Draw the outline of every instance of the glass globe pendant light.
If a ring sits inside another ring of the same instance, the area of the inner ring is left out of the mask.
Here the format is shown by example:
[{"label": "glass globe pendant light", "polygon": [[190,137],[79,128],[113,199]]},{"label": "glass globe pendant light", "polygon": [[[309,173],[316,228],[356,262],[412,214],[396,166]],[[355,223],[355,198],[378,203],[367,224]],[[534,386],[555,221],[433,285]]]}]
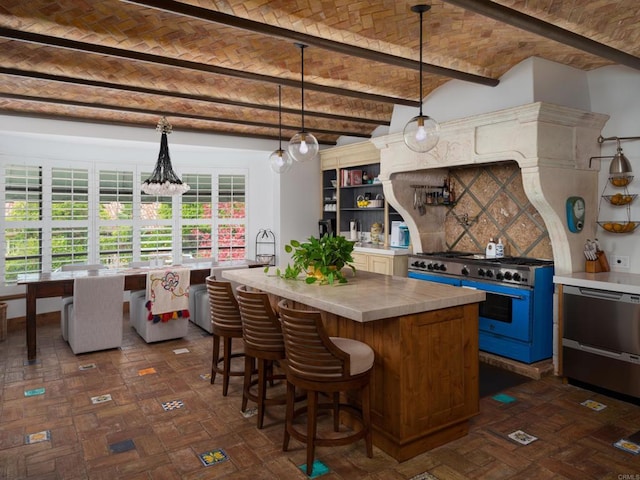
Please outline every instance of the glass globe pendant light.
[{"label": "glass globe pendant light", "polygon": [[304,49],[308,46],[300,43],[294,43],[301,50],[301,94],[302,96],[301,111],[302,126],[301,131],[294,135],[289,142],[288,149],[289,155],[296,161],[303,162],[315,159],[319,150],[318,140],[310,133],[305,131],[304,118]]},{"label": "glass globe pendant light", "polygon": [[428,11],[432,6],[422,4],[410,7],[412,11],[420,15],[420,61],[419,68],[420,100],[419,115],[411,119],[406,125],[403,132],[404,140],[405,144],[412,150],[419,153],[427,152],[434,148],[438,142],[439,138],[439,124],[432,118],[423,114],[422,106],[423,102],[423,14]]},{"label": "glass globe pendant light", "polygon": [[290,169],[293,162],[287,151],[282,149],[282,117],[281,94],[281,85],[278,86],[279,102],[279,148],[270,155],[270,165],[272,170],[276,173],[281,174],[286,172]]}]

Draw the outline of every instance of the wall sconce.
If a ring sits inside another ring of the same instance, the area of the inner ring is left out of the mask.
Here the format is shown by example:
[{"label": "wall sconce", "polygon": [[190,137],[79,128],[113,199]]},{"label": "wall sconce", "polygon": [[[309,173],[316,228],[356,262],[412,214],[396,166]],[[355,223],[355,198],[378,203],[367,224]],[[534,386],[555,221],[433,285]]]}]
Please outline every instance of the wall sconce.
[{"label": "wall sconce", "polygon": [[616,154],[612,156],[607,156],[591,157],[589,163],[589,168],[591,168],[591,161],[594,159],[612,159],[609,169],[609,174],[613,176],[624,176],[632,174],[632,168],[630,163],[626,156],[623,153],[620,144],[621,141],[634,140],[640,140],[640,136],[630,137],[606,137],[600,136],[597,138],[599,145],[607,141],[615,140],[617,143],[617,147]]}]

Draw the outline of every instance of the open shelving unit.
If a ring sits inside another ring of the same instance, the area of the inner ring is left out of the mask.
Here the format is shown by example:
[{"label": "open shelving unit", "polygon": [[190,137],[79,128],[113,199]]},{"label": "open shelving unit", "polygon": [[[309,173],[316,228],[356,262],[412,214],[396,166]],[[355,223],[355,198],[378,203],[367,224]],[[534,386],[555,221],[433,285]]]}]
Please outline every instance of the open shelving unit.
[{"label": "open shelving unit", "polygon": [[[384,198],[383,185],[376,180],[380,172],[379,153],[376,147],[368,141],[363,143],[344,146],[321,152],[322,184],[322,206],[321,219],[332,221],[334,232],[349,236],[350,222],[355,220],[358,224],[358,231],[369,232],[375,222],[383,224],[384,230],[382,237],[382,245],[388,246],[391,221],[403,221],[402,216],[390,206]],[[366,198],[373,200],[380,199],[382,204],[378,207],[369,205],[359,207],[358,202]],[[363,182],[362,178],[365,171],[369,181]]]}]

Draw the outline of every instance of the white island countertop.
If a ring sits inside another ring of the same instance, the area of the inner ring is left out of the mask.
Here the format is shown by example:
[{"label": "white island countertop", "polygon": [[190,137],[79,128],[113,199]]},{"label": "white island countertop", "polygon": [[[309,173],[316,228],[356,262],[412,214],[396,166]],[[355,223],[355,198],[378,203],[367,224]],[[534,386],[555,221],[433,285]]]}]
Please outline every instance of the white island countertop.
[{"label": "white island countertop", "polygon": [[605,272],[597,273],[575,272],[570,274],[556,275],[553,278],[554,283],[580,287],[634,294],[640,294],[640,274],[634,274],[622,272]]},{"label": "white island countertop", "polygon": [[275,267],[266,275],[262,269],[227,270],[222,273],[223,278],[307,305],[311,307],[357,321],[364,322],[413,314],[484,301],[486,294],[482,291],[402,277],[397,277],[361,271],[354,276],[350,271],[346,273],[349,283],[329,285],[306,284],[302,278],[298,280],[286,280],[275,276]]}]

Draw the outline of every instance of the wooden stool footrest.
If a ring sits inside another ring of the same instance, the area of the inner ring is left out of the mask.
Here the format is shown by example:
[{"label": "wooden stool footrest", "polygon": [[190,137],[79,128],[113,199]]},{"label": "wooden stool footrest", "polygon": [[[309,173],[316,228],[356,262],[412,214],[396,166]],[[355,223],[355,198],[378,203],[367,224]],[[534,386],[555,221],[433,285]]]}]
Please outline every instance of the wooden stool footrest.
[{"label": "wooden stool footrest", "polygon": [[[364,438],[369,432],[364,423],[362,414],[359,409],[349,404],[339,403],[337,412],[335,411],[333,403],[320,403],[317,405],[318,413],[325,410],[333,411],[333,415],[339,415],[340,411],[348,412],[352,418],[356,420],[359,424],[361,428],[347,435],[325,438],[316,435],[314,442],[315,446],[340,446],[349,444]],[[295,439],[307,444],[307,435],[296,429],[294,425],[290,425],[289,434]],[[307,413],[307,407],[303,406],[293,411],[293,420]],[[332,434],[336,433],[332,428]]]},{"label": "wooden stool footrest", "polygon": [[[216,366],[214,369],[215,373],[223,375],[224,373],[224,369],[217,366],[217,365],[224,362],[224,357],[219,357],[216,363]],[[244,370],[230,370],[226,375],[233,376],[244,376]],[[230,354],[230,360],[234,358],[244,357],[245,354],[241,352],[237,353]]]}]

